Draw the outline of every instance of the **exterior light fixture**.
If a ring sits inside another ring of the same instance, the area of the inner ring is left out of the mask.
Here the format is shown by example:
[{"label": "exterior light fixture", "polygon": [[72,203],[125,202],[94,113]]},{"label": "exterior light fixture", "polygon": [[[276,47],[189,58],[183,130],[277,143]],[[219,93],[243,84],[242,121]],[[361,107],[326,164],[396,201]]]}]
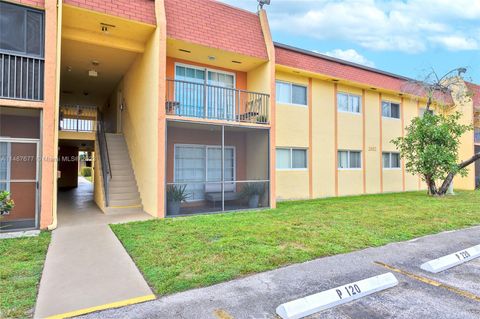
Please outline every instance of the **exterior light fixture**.
[{"label": "exterior light fixture", "polygon": [[100,23],[101,30],[104,34],[108,34],[111,28],[115,28],[115,25],[108,24],[104,23]]},{"label": "exterior light fixture", "polygon": [[98,72],[94,69],[99,65],[99,62],[96,60],[94,60],[91,62],[93,67],[88,72],[89,77],[96,77],[98,76]]},{"label": "exterior light fixture", "polygon": [[208,56],[208,60],[211,61],[215,61],[216,59],[216,57],[214,56]]},{"label": "exterior light fixture", "polygon": [[258,4],[259,9],[263,9],[263,6],[266,5],[270,5],[271,1],[272,0],[257,0],[259,4],[259,6]]}]

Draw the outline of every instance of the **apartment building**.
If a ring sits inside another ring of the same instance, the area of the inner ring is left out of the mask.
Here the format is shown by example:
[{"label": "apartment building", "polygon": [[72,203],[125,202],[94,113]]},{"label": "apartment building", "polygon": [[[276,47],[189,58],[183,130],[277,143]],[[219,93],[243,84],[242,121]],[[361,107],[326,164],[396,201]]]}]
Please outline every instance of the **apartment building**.
[{"label": "apartment building", "polygon": [[[0,164],[0,190],[8,190],[16,203],[14,210],[2,219],[2,231],[37,228],[55,228],[57,224],[57,189],[77,186],[77,155],[81,152],[94,153],[92,190],[96,204],[106,214],[143,211],[160,218],[170,216],[275,206],[277,200],[302,199],[360,194],[418,190],[425,188],[418,176],[409,175],[391,140],[404,134],[408,121],[422,113],[425,97],[406,95],[401,89],[407,78],[273,42],[265,9],[254,13],[209,0],[138,0],[134,1],[21,0],[0,2],[0,149],[2,160]],[[462,138],[461,158],[470,157],[478,146],[478,133],[470,132]],[[455,105],[464,113],[464,123],[473,123],[479,99]],[[475,188],[475,171],[472,167],[467,178],[455,178],[455,188]],[[173,200],[176,191],[186,196],[179,209]],[[478,85],[465,83],[470,91],[478,90]]]}]

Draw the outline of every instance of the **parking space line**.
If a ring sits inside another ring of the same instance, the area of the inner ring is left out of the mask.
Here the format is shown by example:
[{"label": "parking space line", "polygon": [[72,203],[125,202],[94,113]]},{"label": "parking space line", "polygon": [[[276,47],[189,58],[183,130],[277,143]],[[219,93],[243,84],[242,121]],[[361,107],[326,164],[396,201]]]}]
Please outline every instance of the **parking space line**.
[{"label": "parking space line", "polygon": [[446,289],[456,294],[466,298],[480,302],[480,296],[476,295],[472,293],[437,281],[423,276],[414,274],[409,272],[395,267],[382,262],[375,261],[374,263],[392,271],[399,273],[408,277],[424,283],[428,284],[432,286],[439,287]]}]

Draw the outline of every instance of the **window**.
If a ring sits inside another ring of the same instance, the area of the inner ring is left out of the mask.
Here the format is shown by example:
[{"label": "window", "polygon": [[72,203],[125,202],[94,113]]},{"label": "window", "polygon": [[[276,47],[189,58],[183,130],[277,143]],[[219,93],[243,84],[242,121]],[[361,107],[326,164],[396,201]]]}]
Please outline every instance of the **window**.
[{"label": "window", "polygon": [[389,152],[384,152],[382,153],[383,161],[383,168],[390,169],[396,169],[400,168],[401,164],[400,157],[399,153]]},{"label": "window", "polygon": [[[175,66],[175,79],[180,81],[175,82],[175,99],[179,102],[181,106],[178,110],[178,115],[197,117],[204,117],[216,119],[222,119],[235,120],[235,100],[236,96],[234,91],[236,78],[234,74],[209,69],[195,66],[191,66],[177,63]],[[208,106],[205,108],[205,102]]]},{"label": "window", "polygon": [[276,97],[277,102],[281,103],[303,105],[307,106],[307,88],[304,86],[280,81],[276,81]]},{"label": "window", "polygon": [[0,2],[0,50],[23,54],[43,57],[43,43],[44,39],[43,35],[44,25],[44,16],[43,12],[25,7],[3,2]]},{"label": "window", "polygon": [[337,103],[338,111],[343,112],[357,113],[361,113],[361,100],[360,96],[351,94],[343,93],[338,93],[337,96]]},{"label": "window", "polygon": [[343,151],[338,151],[338,168],[341,169],[359,169],[362,167],[361,152],[359,151],[349,151],[341,150]]},{"label": "window", "polygon": [[278,148],[276,151],[276,169],[307,169],[307,149],[282,148]]},{"label": "window", "polygon": [[0,192],[3,191],[10,191],[10,179],[11,165],[10,161],[11,155],[11,143],[4,142],[0,142]]},{"label": "window", "polygon": [[[204,200],[206,191],[221,191],[221,183],[215,183],[209,184],[205,182],[222,182],[221,169],[221,146],[192,145],[175,145],[175,164],[174,179],[176,183],[185,183],[187,191],[189,195],[188,201]],[[232,147],[225,147],[224,168],[224,181],[235,181],[235,149]],[[229,183],[230,188],[234,183]]]},{"label": "window", "polygon": [[400,104],[386,101],[382,101],[382,116],[384,117],[391,118],[400,119]]}]

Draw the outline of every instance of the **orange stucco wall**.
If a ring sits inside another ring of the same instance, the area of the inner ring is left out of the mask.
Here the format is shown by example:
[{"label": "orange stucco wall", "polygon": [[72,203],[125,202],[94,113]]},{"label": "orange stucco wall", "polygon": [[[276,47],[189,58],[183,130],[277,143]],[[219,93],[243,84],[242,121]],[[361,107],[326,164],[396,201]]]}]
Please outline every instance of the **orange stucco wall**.
[{"label": "orange stucco wall", "polygon": [[57,46],[57,0],[45,0],[45,76],[43,117],[42,130],[42,155],[44,159],[42,164],[41,199],[40,228],[46,228],[53,223],[54,217],[54,207],[56,199],[52,194],[56,193],[56,162],[53,160],[57,154],[58,141],[56,141],[57,121],[56,107],[57,99],[57,57],[59,48]]},{"label": "orange stucco wall", "polygon": [[[181,144],[216,145],[221,146],[221,136],[219,131],[213,131],[201,129],[192,129],[169,127],[167,131],[167,182],[170,183],[174,181],[174,144]],[[235,146],[236,170],[236,180],[246,180],[246,133],[242,132],[225,132],[225,146]]]}]

